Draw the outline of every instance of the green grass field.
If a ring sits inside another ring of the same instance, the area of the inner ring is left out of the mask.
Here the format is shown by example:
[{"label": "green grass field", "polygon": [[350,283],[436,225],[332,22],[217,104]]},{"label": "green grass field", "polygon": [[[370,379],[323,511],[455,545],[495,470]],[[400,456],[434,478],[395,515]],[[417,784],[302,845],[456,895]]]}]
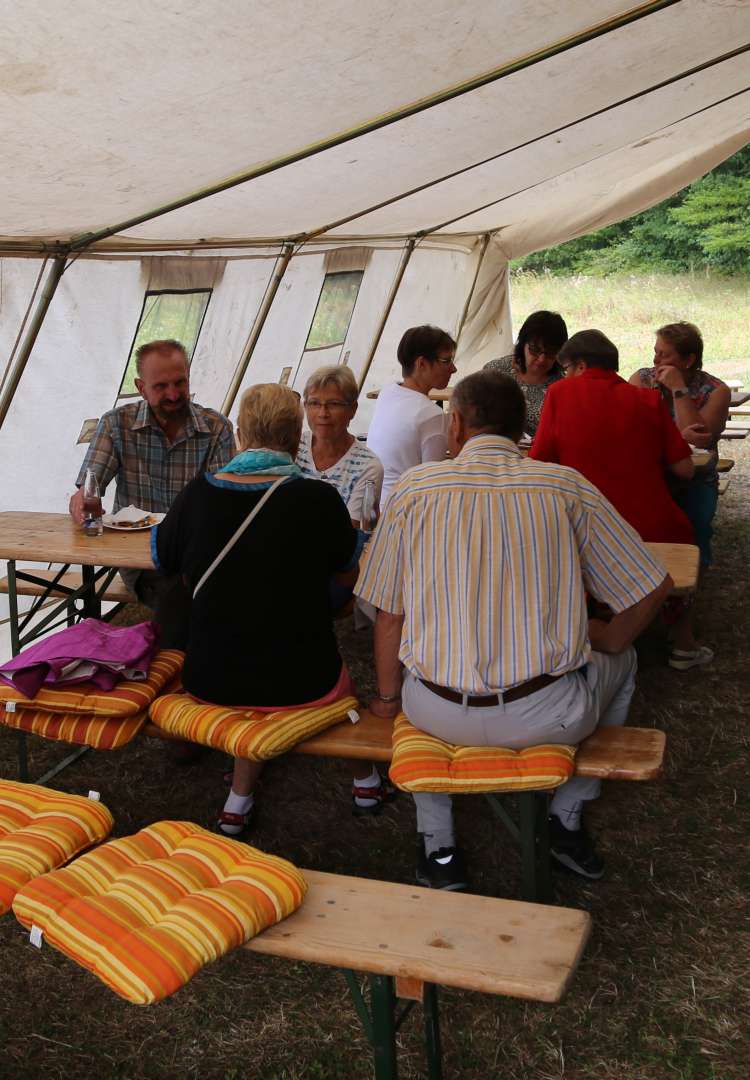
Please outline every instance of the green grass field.
[{"label": "green grass field", "polygon": [[704,367],[721,378],[737,378],[750,383],[750,342],[747,335],[750,322],[750,278],[723,278],[711,275],[625,274],[606,277],[557,277],[545,274],[517,272],[512,276],[511,305],[515,332],[531,311],[542,309],[558,310],[565,318],[570,334],[580,329],[597,328],[609,336],[620,349],[620,371],[626,377],[638,368],[651,365],[655,329],[664,324],[684,319],[695,323],[701,330],[705,342]]}]

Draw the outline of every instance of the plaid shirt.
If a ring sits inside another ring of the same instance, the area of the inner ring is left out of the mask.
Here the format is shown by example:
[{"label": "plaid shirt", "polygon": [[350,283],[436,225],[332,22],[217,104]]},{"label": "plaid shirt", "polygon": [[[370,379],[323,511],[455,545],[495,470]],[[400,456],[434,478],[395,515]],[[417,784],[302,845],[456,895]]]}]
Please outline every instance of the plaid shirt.
[{"label": "plaid shirt", "polygon": [[82,485],[88,467],[95,472],[102,494],[112,478],[117,478],[114,511],[131,504],[154,513],[168,511],[176,495],[198,474],[220,470],[234,455],[236,450],[230,421],[217,412],[191,403],[184,429],[171,446],[144,399],[110,411],[103,415],[92,438],[76,482],[77,486]]}]

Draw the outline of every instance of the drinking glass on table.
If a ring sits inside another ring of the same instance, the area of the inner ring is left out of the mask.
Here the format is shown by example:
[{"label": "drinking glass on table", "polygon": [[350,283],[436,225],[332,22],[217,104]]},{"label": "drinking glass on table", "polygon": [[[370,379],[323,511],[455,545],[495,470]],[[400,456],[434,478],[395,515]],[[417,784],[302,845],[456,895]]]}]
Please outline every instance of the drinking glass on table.
[{"label": "drinking glass on table", "polygon": [[100,536],[103,532],[102,511],[102,506],[97,477],[92,469],[87,469],[83,486],[83,530],[86,535],[92,537]]},{"label": "drinking glass on table", "polygon": [[371,533],[374,529],[377,523],[379,514],[378,510],[377,499],[374,482],[368,480],[365,482],[362,502],[360,528],[366,533]]}]

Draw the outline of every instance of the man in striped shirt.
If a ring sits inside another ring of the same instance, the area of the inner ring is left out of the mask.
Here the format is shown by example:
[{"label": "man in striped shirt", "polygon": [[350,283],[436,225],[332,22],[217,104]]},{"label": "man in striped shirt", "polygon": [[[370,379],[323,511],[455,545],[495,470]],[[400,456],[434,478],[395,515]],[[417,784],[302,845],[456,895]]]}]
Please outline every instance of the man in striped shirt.
[{"label": "man in striped shirt", "polygon": [[[450,416],[449,447],[454,460],[420,465],[406,472],[398,483],[366,553],[355,593],[376,607],[375,658],[379,692],[371,708],[380,716],[395,716],[402,708],[413,725],[452,744],[520,748],[546,743],[578,744],[600,724],[624,724],[634,689],[636,664],[632,641],[650,623],[668,593],[672,581],[634,532],[593,485],[572,469],[524,459],[517,447],[525,422],[525,400],[515,381],[498,373],[482,372],[465,377],[455,388]],[[450,795],[441,794],[414,795],[421,837],[418,880],[433,887],[458,889],[466,886],[465,870],[455,842]],[[556,790],[551,803],[551,848],[557,860],[587,878],[601,878],[604,868],[581,822],[583,804],[599,795],[600,781],[576,776]],[[586,591],[615,612],[609,623],[587,618]]]}]

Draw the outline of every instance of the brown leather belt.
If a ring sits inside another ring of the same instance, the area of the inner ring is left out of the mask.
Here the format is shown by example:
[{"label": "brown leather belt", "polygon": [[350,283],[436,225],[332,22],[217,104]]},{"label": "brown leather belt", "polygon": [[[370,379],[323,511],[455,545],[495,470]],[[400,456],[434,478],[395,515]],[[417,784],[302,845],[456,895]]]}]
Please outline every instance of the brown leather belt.
[{"label": "brown leather belt", "polygon": [[[471,695],[466,698],[465,704],[469,707],[491,707],[502,703],[506,704],[526,697],[544,688],[563,676],[557,675],[542,674],[499,694],[483,695]],[[455,704],[464,704],[464,697],[461,693],[420,678],[423,685],[438,696]]]}]

